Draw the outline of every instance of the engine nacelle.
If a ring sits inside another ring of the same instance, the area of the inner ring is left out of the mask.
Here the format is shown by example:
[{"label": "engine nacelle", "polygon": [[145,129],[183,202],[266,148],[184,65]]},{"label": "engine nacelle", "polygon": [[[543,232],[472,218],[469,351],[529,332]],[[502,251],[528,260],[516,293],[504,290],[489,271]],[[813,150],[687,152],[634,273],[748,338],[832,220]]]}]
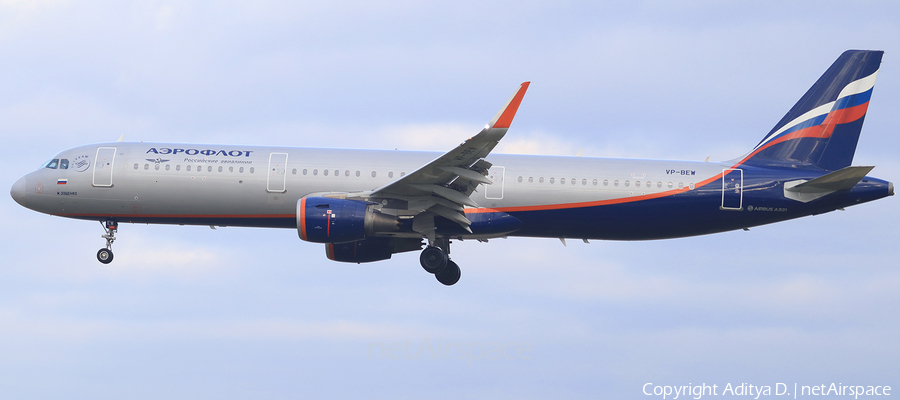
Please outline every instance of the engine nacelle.
[{"label": "engine nacelle", "polygon": [[391,232],[399,229],[399,222],[396,217],[390,216],[370,209],[368,203],[361,201],[320,197],[301,198],[297,204],[297,222],[298,234],[302,240],[320,243],[339,243],[350,242],[363,239],[370,235],[381,232]]},{"label": "engine nacelle", "polygon": [[391,258],[392,254],[410,251],[417,251],[422,249],[423,243],[422,239],[378,237],[372,237],[367,239],[344,243],[332,244],[326,244],[326,254],[327,258],[334,261],[359,263],[379,261]]}]

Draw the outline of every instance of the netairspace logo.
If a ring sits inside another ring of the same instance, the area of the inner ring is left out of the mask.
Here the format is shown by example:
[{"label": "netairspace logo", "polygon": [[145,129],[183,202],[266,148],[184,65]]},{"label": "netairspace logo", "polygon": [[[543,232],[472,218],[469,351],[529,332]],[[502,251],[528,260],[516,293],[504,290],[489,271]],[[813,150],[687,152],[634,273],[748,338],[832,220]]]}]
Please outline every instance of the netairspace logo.
[{"label": "netairspace logo", "polygon": [[455,360],[460,361],[464,360],[471,364],[476,361],[523,360],[531,359],[532,344],[526,343],[508,342],[504,343],[498,342],[469,342],[444,340],[440,338],[434,342],[429,338],[425,338],[420,341],[405,340],[401,342],[368,342],[368,359],[408,360]]},{"label": "netairspace logo", "polygon": [[891,387],[886,385],[871,385],[867,386],[857,385],[845,385],[838,383],[815,385],[806,385],[779,383],[773,385],[756,385],[745,383],[734,385],[728,382],[725,386],[704,384],[696,385],[689,384],[679,386],[659,385],[649,382],[643,385],[643,394],[647,396],[657,396],[666,399],[692,398],[698,400],[706,396],[739,396],[756,399],[773,396],[796,399],[802,397],[839,396],[857,398],[871,396],[891,396]]}]

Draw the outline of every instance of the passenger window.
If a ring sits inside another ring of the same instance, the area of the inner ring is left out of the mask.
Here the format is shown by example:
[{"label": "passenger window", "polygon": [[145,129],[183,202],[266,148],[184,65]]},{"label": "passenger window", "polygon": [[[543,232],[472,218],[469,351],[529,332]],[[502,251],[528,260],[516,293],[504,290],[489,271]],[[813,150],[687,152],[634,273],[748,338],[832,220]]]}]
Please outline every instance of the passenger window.
[{"label": "passenger window", "polygon": [[295,167],[292,171],[292,174],[295,175],[297,174],[297,170]]},{"label": "passenger window", "polygon": [[149,170],[149,164],[145,164],[144,167],[145,170]]},{"label": "passenger window", "polygon": [[239,173],[243,173],[244,171],[244,167],[240,167],[239,169]]},{"label": "passenger window", "polygon": [[348,170],[345,171],[345,176],[348,177],[350,176],[350,171]]},{"label": "passenger window", "polygon": [[631,181],[628,180],[624,181],[624,183],[625,187],[629,187],[630,186],[630,182]]},{"label": "passenger window", "polygon": [[335,170],[334,172],[334,176],[336,177],[339,176],[340,172],[339,174],[339,170]]},{"label": "passenger window", "polygon": [[208,166],[207,168],[207,172],[212,172],[212,166]]},{"label": "passenger window", "polygon": [[566,183],[566,179],[565,178],[561,178],[560,181],[561,184],[565,184]]},{"label": "passenger window", "polygon": [[235,172],[234,171],[233,167],[229,167],[229,172],[231,173]]},{"label": "passenger window", "polygon": [[678,187],[680,189],[682,189],[684,186],[682,182],[679,182]]},{"label": "passenger window", "polygon": [[180,168],[180,164],[178,165],[176,165],[176,171],[180,171],[181,167]]},{"label": "passenger window", "polygon": [[59,160],[58,159],[54,159],[52,160],[47,162],[44,167],[48,169],[57,169],[58,167]]},{"label": "passenger window", "polygon": [[68,169],[69,164],[69,160],[67,159],[62,159],[60,160],[59,169]]},{"label": "passenger window", "polygon": [[671,189],[673,188],[673,183],[671,182],[668,183],[668,188]]},{"label": "passenger window", "polygon": [[155,170],[159,170],[160,168],[160,164],[155,164],[154,167]]},{"label": "passenger window", "polygon": [[550,184],[553,184],[554,183],[554,179],[552,176],[549,181]]},{"label": "passenger window", "polygon": [[608,180],[606,179],[604,179],[603,184],[603,186],[608,186]]},{"label": "passenger window", "polygon": [[191,165],[187,165],[186,167],[186,171],[191,171],[192,168]]},{"label": "passenger window", "polygon": [[400,178],[401,177],[405,176],[405,172],[401,172],[400,174]]},{"label": "passenger window", "polygon": [[389,178],[393,178],[393,173],[391,170],[388,174],[388,176]]},{"label": "passenger window", "polygon": [[517,180],[518,180],[518,183],[522,183],[523,181],[523,177],[521,176],[519,176]]},{"label": "passenger window", "polygon": [[598,181],[597,179],[593,179],[593,183],[592,181],[593,186],[597,186],[598,185]]},{"label": "passenger window", "polygon": [[657,182],[657,187],[660,188],[662,187],[662,182],[660,181]]},{"label": "passenger window", "polygon": [[577,180],[574,178],[572,178],[571,181],[571,185],[575,185]]},{"label": "passenger window", "polygon": [[307,175],[307,171],[308,173],[307,169],[303,169],[302,172],[303,175]]},{"label": "passenger window", "polygon": [[223,167],[221,166],[218,167],[218,172],[221,172],[219,173],[223,172]]},{"label": "passenger window", "polygon": [[166,164],[165,169],[167,171],[169,171],[171,166],[168,164]]},{"label": "passenger window", "polygon": [[641,185],[640,181],[636,181],[635,184],[636,187],[640,187]]},{"label": "passenger window", "polygon": [[617,186],[619,185],[619,181],[617,180],[614,181],[614,186],[618,187]]},{"label": "passenger window", "polygon": [[323,169],[323,174],[324,176],[328,176],[329,174],[329,170],[325,169],[324,171]]},{"label": "passenger window", "polygon": [[317,177],[318,171],[317,169],[313,169],[312,173],[315,177],[316,175]]},{"label": "passenger window", "polygon": [[134,169],[137,170],[138,168],[139,167],[137,163],[134,164]]},{"label": "passenger window", "polygon": [[539,178],[539,183],[543,184],[544,182],[544,178],[542,177]]},{"label": "passenger window", "polygon": [[585,179],[583,179],[582,182],[583,185],[586,185],[587,184],[587,180]]},{"label": "passenger window", "polygon": [[358,169],[355,173],[356,178],[357,177],[360,177],[361,173]]},{"label": "passenger window", "polygon": [[529,177],[528,179],[528,183],[533,183],[533,177]]},{"label": "passenger window", "polygon": [[254,173],[254,167],[250,167],[249,169],[249,173],[252,173],[250,174]]},{"label": "passenger window", "polygon": [[375,178],[377,174],[376,175],[376,171],[372,171],[371,175],[374,179]]}]

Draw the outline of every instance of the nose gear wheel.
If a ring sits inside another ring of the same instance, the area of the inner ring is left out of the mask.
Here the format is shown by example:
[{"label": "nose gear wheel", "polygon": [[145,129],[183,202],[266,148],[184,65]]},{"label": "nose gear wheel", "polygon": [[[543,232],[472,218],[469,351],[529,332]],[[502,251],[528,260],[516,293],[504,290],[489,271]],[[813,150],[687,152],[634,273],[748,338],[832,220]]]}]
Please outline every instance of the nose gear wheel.
[{"label": "nose gear wheel", "polygon": [[112,262],[114,256],[111,249],[112,243],[116,240],[115,236],[118,226],[117,221],[100,221],[106,234],[100,236],[106,240],[106,247],[99,250],[98,249],[97,256],[98,261],[104,264],[108,264]]}]

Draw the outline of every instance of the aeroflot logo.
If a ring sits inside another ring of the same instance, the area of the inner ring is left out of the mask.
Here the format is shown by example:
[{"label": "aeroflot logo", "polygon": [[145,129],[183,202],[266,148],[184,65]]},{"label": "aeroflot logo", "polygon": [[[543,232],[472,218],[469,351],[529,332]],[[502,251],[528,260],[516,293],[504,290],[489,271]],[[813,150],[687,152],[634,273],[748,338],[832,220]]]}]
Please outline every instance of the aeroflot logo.
[{"label": "aeroflot logo", "polygon": [[167,148],[150,148],[146,153],[151,153],[164,155],[168,154],[175,155],[182,153],[186,155],[224,156],[237,157],[243,156],[248,157],[254,151],[229,150],[231,151],[221,150],[212,150],[208,149],[202,150],[195,149]]}]

